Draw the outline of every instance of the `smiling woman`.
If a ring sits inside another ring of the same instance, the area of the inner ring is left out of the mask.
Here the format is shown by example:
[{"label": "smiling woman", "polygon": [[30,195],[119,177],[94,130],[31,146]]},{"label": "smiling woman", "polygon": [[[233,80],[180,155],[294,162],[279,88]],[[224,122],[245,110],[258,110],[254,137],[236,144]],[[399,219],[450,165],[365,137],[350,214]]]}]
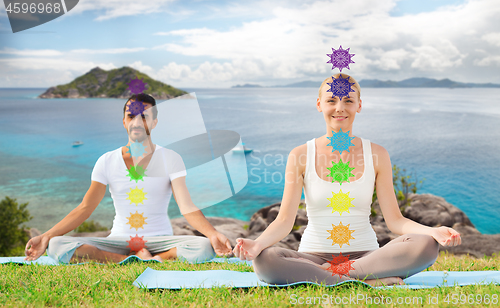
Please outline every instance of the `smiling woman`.
[{"label": "smiling woman", "polygon": [[[286,168],[285,188],[278,216],[256,240],[238,238],[234,253],[243,260],[253,260],[254,269],[259,278],[267,283],[284,284],[302,281],[313,281],[330,285],[349,280],[360,279],[372,285],[385,284],[403,284],[401,279],[415,274],[432,265],[438,256],[438,244],[456,246],[462,241],[457,231],[447,227],[431,228],[412,221],[402,216],[394,193],[391,162],[387,151],[381,146],[352,134],[353,124],[356,116],[362,109],[359,84],[347,74],[338,74],[328,78],[321,84],[316,104],[317,110],[323,114],[327,134],[294,148],[290,153]],[[369,222],[370,208],[375,184],[379,204],[390,231],[402,235],[379,249],[376,235]],[[274,247],[270,247],[288,235],[292,229],[302,194],[304,190],[308,224],[304,231],[298,251]]]}]

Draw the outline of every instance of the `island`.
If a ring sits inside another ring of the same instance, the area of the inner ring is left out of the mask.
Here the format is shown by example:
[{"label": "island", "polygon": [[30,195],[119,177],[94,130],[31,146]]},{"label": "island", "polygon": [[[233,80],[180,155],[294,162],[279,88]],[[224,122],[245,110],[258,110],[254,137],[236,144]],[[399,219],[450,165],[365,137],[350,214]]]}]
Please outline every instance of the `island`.
[{"label": "island", "polygon": [[187,92],[153,79],[147,75],[132,68],[128,67],[124,67],[107,71],[96,67],[67,84],[51,87],[38,97],[41,98],[117,98],[124,99],[129,98],[132,94],[129,89],[129,82],[134,79],[142,80],[146,85],[144,92],[151,95],[156,99],[169,99],[187,94]]},{"label": "island", "polygon": [[[448,79],[444,79],[440,80],[429,78],[415,77],[417,78],[411,78],[400,81],[393,81],[389,80],[385,81],[374,79],[359,80],[359,85],[363,88],[500,88],[500,84],[486,83],[466,83],[458,82]],[[312,87],[318,89],[322,82],[320,81],[303,81],[291,84],[271,86],[273,87],[307,88]]]}]

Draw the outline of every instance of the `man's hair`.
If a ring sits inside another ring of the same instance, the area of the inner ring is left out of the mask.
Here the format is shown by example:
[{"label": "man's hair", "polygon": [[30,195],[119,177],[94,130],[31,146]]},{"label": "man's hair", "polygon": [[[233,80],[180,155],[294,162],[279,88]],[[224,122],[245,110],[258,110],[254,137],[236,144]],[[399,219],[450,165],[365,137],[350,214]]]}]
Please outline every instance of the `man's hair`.
[{"label": "man's hair", "polygon": [[332,76],[325,79],[321,85],[319,89],[319,97],[321,100],[322,94],[322,90],[323,86],[327,83],[331,83],[333,82],[332,77],[336,79],[340,78],[338,77],[340,76],[344,79],[348,78],[348,80],[350,83],[354,82],[354,85],[352,85],[352,88],[356,89],[358,92],[359,100],[360,98],[360,86],[358,82],[351,76],[348,75],[344,73],[337,73]]},{"label": "man's hair", "polygon": [[123,110],[124,116],[125,118],[125,113],[127,109],[127,105],[130,100],[137,101],[150,104],[152,105],[153,119],[156,119],[157,117],[158,112],[156,107],[156,103],[155,99],[151,96],[147,94],[143,93],[139,93],[141,94],[135,94],[130,97],[125,104]]}]

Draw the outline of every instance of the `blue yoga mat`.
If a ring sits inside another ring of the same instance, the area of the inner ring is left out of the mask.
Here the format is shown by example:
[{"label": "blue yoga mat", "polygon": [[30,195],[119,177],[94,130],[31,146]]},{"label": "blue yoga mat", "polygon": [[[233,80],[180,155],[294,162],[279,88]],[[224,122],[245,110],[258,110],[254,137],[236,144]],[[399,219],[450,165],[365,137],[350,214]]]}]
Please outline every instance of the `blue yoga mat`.
[{"label": "blue yoga mat", "polygon": [[[283,285],[271,285],[261,281],[257,277],[255,273],[251,272],[241,272],[225,270],[189,271],[159,271],[148,268],[132,283],[137,287],[147,289],[172,289],[226,287],[244,288],[264,286],[283,287],[304,284],[309,284],[320,285],[313,282],[299,282]],[[435,271],[429,272],[421,272],[404,280],[406,285],[389,286],[376,288],[405,288],[416,289],[448,286],[478,284],[490,284],[488,283],[500,284],[500,271],[451,272]],[[335,286],[347,283],[357,283],[370,286],[362,281],[345,281],[330,286]]]},{"label": "blue yoga mat", "polygon": [[[51,265],[69,265],[65,263],[59,263],[53,259],[47,256],[43,256],[34,261],[25,261],[24,258],[26,257],[0,257],[0,264],[14,263],[17,264],[28,264]],[[229,263],[234,264],[238,263],[245,264],[251,266],[253,262],[249,261],[243,261],[238,258],[232,257],[234,258],[216,258],[199,263],[208,263],[212,262],[221,263]],[[143,260],[135,255],[131,255],[122,261],[117,264],[123,265],[135,262],[160,262],[156,260]],[[80,263],[76,264],[70,264],[73,265],[78,265],[86,263]]]}]

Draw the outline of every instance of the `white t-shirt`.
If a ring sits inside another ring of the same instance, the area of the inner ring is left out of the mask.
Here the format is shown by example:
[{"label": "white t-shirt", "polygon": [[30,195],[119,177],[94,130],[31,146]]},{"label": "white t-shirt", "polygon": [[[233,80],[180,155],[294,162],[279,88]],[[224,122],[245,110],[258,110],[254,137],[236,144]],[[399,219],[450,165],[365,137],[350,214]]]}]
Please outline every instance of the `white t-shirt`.
[{"label": "white t-shirt", "polygon": [[96,181],[109,186],[115,209],[115,216],[110,236],[151,236],[174,235],[168,215],[168,206],[172,193],[170,182],[179,177],[186,176],[185,166],[180,155],[173,151],[156,145],[156,148],[142,178],[138,176],[142,172],[133,173],[128,170],[122,156],[121,148],[106,153],[98,159],[92,173],[91,180]]}]

